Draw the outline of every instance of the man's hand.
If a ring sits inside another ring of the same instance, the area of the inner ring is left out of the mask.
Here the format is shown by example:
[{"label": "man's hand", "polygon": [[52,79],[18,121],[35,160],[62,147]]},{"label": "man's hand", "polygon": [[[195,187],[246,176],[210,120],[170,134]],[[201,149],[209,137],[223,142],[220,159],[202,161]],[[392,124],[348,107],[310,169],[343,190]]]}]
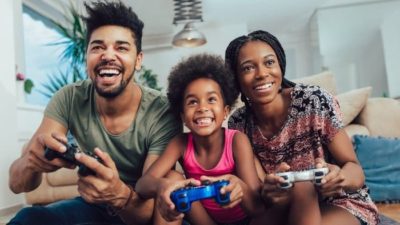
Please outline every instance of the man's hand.
[{"label": "man's hand", "polygon": [[67,139],[64,135],[56,133],[52,133],[50,134],[39,134],[34,137],[37,144],[35,145],[30,145],[25,149],[25,155],[24,159],[29,168],[33,171],[41,173],[44,172],[52,172],[62,167],[72,168],[76,166],[63,160],[58,158],[48,161],[44,156],[44,151],[46,147],[58,152],[63,153],[66,151],[65,143],[67,143]]},{"label": "man's hand", "polygon": [[129,187],[120,179],[115,163],[107,153],[102,151],[98,148],[95,148],[95,153],[103,162],[103,164],[94,158],[85,154],[81,153],[76,154],[75,159],[96,173],[93,175],[89,175],[84,177],[80,176],[78,182],[78,191],[84,200],[90,203],[105,203],[117,209],[123,208],[129,199],[128,198],[130,191]]},{"label": "man's hand", "polygon": [[[286,181],[283,178],[278,176],[274,173],[270,174],[268,174],[265,176],[261,192],[261,196],[264,200],[264,201],[267,205],[267,207],[274,205],[282,206],[288,204],[290,200],[290,190],[292,189],[284,189],[279,186]],[[287,163],[281,163],[278,167],[276,173],[281,172],[285,172],[289,171],[290,167]]]}]

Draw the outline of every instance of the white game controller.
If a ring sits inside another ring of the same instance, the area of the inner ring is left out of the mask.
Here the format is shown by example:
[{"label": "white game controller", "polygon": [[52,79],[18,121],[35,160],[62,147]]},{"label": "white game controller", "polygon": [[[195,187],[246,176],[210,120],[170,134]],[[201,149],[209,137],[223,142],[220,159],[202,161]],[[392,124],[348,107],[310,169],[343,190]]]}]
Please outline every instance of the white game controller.
[{"label": "white game controller", "polygon": [[294,182],[303,181],[312,181],[317,185],[321,185],[321,181],[324,176],[329,172],[329,168],[320,168],[316,169],[312,169],[303,171],[290,172],[286,172],[278,173],[276,175],[281,177],[285,179],[285,183],[281,183],[280,186],[281,188],[286,189],[292,187]]}]

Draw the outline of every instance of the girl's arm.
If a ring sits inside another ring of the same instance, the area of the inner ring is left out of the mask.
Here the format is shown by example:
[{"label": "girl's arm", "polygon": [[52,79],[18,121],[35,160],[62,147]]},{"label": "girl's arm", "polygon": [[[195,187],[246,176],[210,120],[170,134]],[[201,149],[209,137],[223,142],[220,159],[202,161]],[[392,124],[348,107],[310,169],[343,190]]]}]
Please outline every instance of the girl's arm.
[{"label": "girl's arm", "polygon": [[165,178],[162,178],[167,175],[167,173],[173,169],[176,163],[183,153],[185,144],[184,138],[184,134],[180,134],[175,137],[170,141],[165,150],[162,154],[150,167],[138,181],[136,184],[135,189],[139,196],[143,198],[151,198],[156,196],[160,186]]},{"label": "girl's arm", "polygon": [[364,185],[365,177],[362,169],[359,163],[357,158],[352,144],[350,139],[342,128],[334,137],[328,145],[329,150],[338,166],[330,164],[328,165],[330,172],[324,179],[327,183],[322,186],[322,190],[329,195],[334,193],[343,190],[354,191],[360,188]]},{"label": "girl's arm", "polygon": [[242,205],[246,210],[249,214],[256,214],[265,211],[264,205],[262,202],[260,195],[261,187],[261,183],[257,173],[256,167],[254,161],[254,157],[252,148],[247,136],[241,132],[237,132],[234,137],[232,147],[236,168],[236,172],[238,177],[243,180],[242,185],[243,192]]}]

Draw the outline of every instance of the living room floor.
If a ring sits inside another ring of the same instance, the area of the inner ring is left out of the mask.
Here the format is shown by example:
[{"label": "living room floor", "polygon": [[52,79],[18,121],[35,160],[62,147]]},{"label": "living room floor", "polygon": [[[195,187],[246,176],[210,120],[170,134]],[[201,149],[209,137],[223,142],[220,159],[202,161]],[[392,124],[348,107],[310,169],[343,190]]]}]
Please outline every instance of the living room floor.
[{"label": "living room floor", "polygon": [[400,223],[400,203],[398,204],[376,204],[378,208],[380,213],[394,220],[395,220]]},{"label": "living room floor", "polygon": [[[400,203],[398,204],[377,204],[377,208],[378,207],[380,213],[400,223]],[[0,216],[0,225],[4,225],[12,218],[13,214],[11,215]]]}]

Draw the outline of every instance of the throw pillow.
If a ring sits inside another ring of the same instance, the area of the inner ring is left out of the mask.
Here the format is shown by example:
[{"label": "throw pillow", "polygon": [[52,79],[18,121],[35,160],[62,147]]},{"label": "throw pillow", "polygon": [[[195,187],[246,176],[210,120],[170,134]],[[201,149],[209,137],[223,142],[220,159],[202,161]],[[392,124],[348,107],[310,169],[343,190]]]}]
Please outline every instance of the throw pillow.
[{"label": "throw pillow", "polygon": [[364,87],[366,88],[362,88],[343,93],[336,96],[338,100],[341,110],[343,114],[343,125],[345,126],[351,123],[355,118],[361,111],[365,105],[371,92],[372,88],[370,87]]},{"label": "throw pillow", "polygon": [[294,81],[292,82],[299,83],[310,85],[315,85],[320,87],[332,94],[335,95],[337,94],[336,88],[336,84],[335,79],[333,75],[330,71],[325,71],[320,73],[305,77],[292,80]]},{"label": "throw pillow", "polygon": [[359,135],[354,135],[353,140],[357,156],[364,171],[366,179],[366,183],[370,190],[371,198],[375,201],[400,201],[400,162],[399,158],[400,152],[400,139],[394,138],[375,137]]}]

